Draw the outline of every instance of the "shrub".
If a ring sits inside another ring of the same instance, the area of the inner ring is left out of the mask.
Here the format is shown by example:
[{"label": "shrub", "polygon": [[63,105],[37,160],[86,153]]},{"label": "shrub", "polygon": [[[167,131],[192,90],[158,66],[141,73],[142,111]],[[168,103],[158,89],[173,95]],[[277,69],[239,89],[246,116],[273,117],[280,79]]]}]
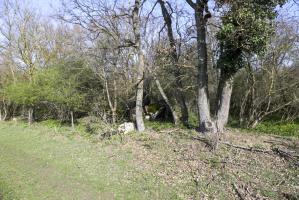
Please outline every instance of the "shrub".
[{"label": "shrub", "polygon": [[78,120],[79,124],[85,127],[85,131],[90,134],[96,135],[100,135],[102,137],[109,137],[112,135],[116,134],[116,127],[114,127],[114,125],[103,122],[102,120],[96,117],[92,116],[87,116],[89,117],[85,117]]}]

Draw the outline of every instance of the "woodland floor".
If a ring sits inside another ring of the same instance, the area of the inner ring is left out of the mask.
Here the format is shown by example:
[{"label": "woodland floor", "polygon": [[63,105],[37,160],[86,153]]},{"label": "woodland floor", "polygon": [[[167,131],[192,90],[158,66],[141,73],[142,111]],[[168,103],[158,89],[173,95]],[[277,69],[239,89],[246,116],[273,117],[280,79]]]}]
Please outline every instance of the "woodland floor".
[{"label": "woodland floor", "polygon": [[[5,123],[0,123],[0,199],[22,199],[30,200],[55,199],[64,200],[123,199],[240,199],[299,199],[299,165],[298,157],[289,156],[283,152],[289,152],[293,155],[299,155],[299,138],[286,138],[232,131],[223,137],[217,150],[212,151],[206,143],[198,140],[195,131],[178,129],[166,129],[159,131],[151,130],[143,134],[133,133],[123,136],[114,136],[109,139],[97,140],[83,136],[77,132],[66,129],[49,128],[39,125],[28,127],[23,124]],[[241,146],[247,148],[241,150]]]}]

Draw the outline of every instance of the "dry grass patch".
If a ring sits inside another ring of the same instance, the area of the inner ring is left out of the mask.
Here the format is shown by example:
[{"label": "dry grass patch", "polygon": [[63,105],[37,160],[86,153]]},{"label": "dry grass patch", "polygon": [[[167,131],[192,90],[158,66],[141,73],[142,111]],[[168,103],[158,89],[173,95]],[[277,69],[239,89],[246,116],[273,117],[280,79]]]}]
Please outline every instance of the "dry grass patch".
[{"label": "dry grass patch", "polygon": [[[240,149],[230,146],[224,144],[220,144],[217,150],[213,151],[204,143],[193,138],[197,136],[197,132],[177,129],[171,129],[158,132],[151,131],[141,135],[136,134],[127,136],[123,148],[132,150],[134,157],[136,166],[142,170],[150,171],[151,174],[168,186],[175,188],[182,199],[286,199],[299,198],[299,172],[297,164],[298,160],[289,160],[273,152],[271,154]],[[250,149],[257,149],[265,151],[270,151],[274,148],[286,149],[298,153],[299,142],[297,138],[285,138],[273,136],[266,136],[246,134],[242,134],[234,132],[230,132],[221,138],[221,142],[232,144]]]}]

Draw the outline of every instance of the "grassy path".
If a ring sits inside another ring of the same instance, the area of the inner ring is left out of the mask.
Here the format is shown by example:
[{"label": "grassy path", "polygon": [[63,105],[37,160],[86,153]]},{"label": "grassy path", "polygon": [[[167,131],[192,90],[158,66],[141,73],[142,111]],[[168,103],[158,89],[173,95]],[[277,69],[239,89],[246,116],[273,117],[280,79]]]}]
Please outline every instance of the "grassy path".
[{"label": "grassy path", "polygon": [[130,152],[124,152],[116,147],[109,146],[101,147],[97,144],[93,144],[83,139],[77,138],[72,139],[55,133],[49,129],[41,127],[29,128],[20,125],[6,124],[0,123],[0,199],[29,199],[27,200],[42,199],[86,199],[90,200],[95,199],[162,199],[166,196],[170,198],[170,191],[150,177],[147,177],[145,172],[139,172],[135,166]]},{"label": "grassy path", "polygon": [[[192,131],[167,129],[160,132],[153,131],[143,134],[128,134],[121,139],[117,136],[95,143],[82,137],[64,127],[58,129],[45,127],[40,124],[29,127],[21,124],[7,123],[0,123],[0,200],[22,199],[27,200],[82,200],[145,199],[219,199],[228,200],[239,199],[235,187],[248,199],[271,199],[278,200],[299,198],[299,168],[295,166],[298,160],[289,160],[275,154],[266,154],[253,152],[221,145],[216,151],[212,151],[202,142],[192,139],[192,134],[198,134]],[[269,150],[275,147],[299,152],[299,142],[297,138],[285,138],[261,135],[231,132],[226,134],[223,140],[230,143],[251,148]]]}]

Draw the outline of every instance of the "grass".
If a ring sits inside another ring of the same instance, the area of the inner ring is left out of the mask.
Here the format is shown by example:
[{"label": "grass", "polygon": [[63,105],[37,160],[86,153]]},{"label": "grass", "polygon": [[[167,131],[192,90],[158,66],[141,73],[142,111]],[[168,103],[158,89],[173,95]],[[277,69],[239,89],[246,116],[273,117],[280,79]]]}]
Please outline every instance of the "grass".
[{"label": "grass", "polygon": [[[95,140],[96,136],[88,137],[79,131],[72,131],[69,127],[59,126],[54,122],[48,122],[44,124],[36,124],[31,127],[18,123],[0,123],[0,199],[25,199],[32,200],[39,199],[125,199],[238,199],[232,185],[234,184],[242,188],[246,187],[250,191],[263,197],[273,199],[283,199],[283,194],[298,195],[299,169],[293,167],[293,161],[288,161],[275,155],[259,154],[222,146],[214,153],[203,143],[190,138],[196,134],[193,130],[179,129],[169,125],[153,124],[150,132],[128,134],[122,137],[116,135],[107,140]],[[230,133],[223,139],[236,144],[258,148],[269,149],[270,147],[266,140],[276,141],[277,145],[290,144],[287,148],[298,150],[298,142],[297,138],[279,139],[268,136],[260,136],[245,134]]]},{"label": "grass", "polygon": [[235,120],[231,120],[229,124],[229,127],[236,129],[245,131],[246,132],[250,132],[260,134],[274,135],[285,136],[289,137],[290,136],[299,138],[299,122],[298,120],[293,122],[280,122],[276,120],[267,120],[258,124],[255,128],[249,129],[251,128],[244,128],[240,127],[239,122]]},{"label": "grass", "polygon": [[260,124],[255,128],[253,130],[257,131],[255,132],[260,132],[262,133],[279,135],[284,136],[292,136],[299,137],[299,124],[298,122],[288,123],[276,123],[271,121],[267,121]]},{"label": "grass", "polygon": [[160,131],[164,129],[175,128],[175,125],[174,124],[170,122],[166,122],[152,121],[145,121],[145,125],[146,127],[154,130],[155,131]]},{"label": "grass", "polygon": [[0,175],[2,184],[0,190],[4,199],[11,199],[10,191],[14,191],[14,195],[24,199],[97,199],[100,197],[111,199],[150,199],[154,197],[172,196],[171,189],[165,187],[144,171],[139,171],[134,165],[131,154],[120,149],[116,146],[113,147],[109,146],[102,147],[80,138],[71,138],[55,133],[53,130],[39,126],[29,128],[23,125],[5,124],[1,124],[0,135]]},{"label": "grass", "polygon": [[17,197],[12,189],[8,187],[7,183],[3,181],[4,179],[4,178],[0,176],[0,199],[11,199],[9,200],[17,199]]}]

